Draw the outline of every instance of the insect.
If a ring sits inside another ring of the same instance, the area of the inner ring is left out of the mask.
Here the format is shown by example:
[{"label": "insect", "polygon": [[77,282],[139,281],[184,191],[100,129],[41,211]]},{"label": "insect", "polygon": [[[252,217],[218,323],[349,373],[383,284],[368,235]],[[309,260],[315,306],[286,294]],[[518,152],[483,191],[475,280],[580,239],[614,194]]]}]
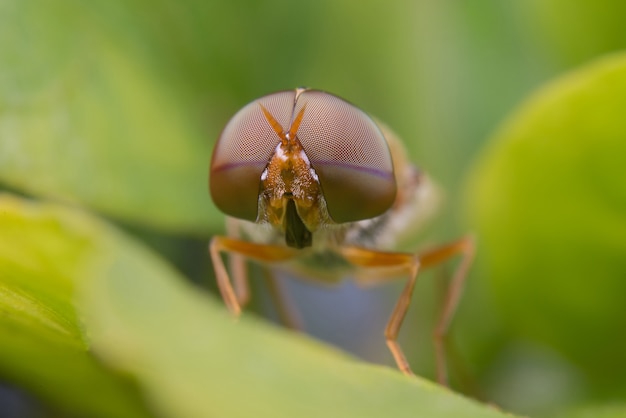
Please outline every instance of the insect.
[{"label": "insect", "polygon": [[[250,103],[233,116],[222,132],[215,146],[210,167],[210,190],[214,203],[227,217],[228,236],[213,236],[209,248],[219,290],[228,309],[237,316],[250,297],[245,264],[246,259],[287,270],[318,281],[337,282],[348,276],[362,284],[383,283],[405,277],[406,283],[392,312],[384,333],[387,344],[400,370],[406,374],[413,374],[397,338],[409,306],[419,270],[441,263],[457,255],[463,256],[449,284],[434,334],[438,382],[447,383],[444,339],[458,302],[474,253],[474,240],[468,236],[419,254],[392,251],[396,238],[420,220],[428,210],[428,197],[432,184],[427,176],[408,162],[401,144],[387,127],[376,122],[363,111],[337,96],[318,90],[300,88],[267,95]],[[221,253],[229,253],[231,281]]]}]

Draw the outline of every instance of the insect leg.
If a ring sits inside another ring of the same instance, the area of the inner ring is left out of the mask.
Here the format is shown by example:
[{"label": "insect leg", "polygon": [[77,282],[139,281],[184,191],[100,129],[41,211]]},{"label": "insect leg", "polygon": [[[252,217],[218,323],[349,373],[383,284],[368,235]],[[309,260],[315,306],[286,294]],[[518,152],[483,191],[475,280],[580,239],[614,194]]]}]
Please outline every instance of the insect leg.
[{"label": "insect leg", "polygon": [[229,270],[231,274],[234,291],[239,305],[242,308],[246,306],[250,299],[250,287],[248,277],[248,271],[245,259],[242,255],[235,253],[230,253],[228,256],[229,266]]},{"label": "insect leg", "polygon": [[[341,254],[354,266],[386,269],[393,275],[384,275],[389,278],[396,277],[396,273],[401,272],[409,274],[409,278],[394,308],[385,330],[385,334],[387,345],[390,350],[399,369],[404,373],[408,375],[414,375],[403,351],[397,341],[400,328],[408,310],[416,281],[418,272],[420,265],[420,261],[416,255],[407,253],[390,253],[382,252],[356,247],[344,247],[340,249]],[[379,275],[379,280],[383,279]]]},{"label": "insect leg", "polygon": [[444,262],[457,255],[462,255],[461,261],[457,268],[447,289],[442,308],[433,335],[433,340],[435,348],[437,376],[438,382],[447,386],[447,369],[445,351],[445,339],[447,335],[451,321],[458,305],[463,289],[466,278],[474,257],[475,249],[475,243],[474,238],[470,236],[466,236],[453,242],[433,249],[420,254],[419,259],[423,267],[430,267]]},{"label": "insect leg", "polygon": [[[250,289],[248,277],[248,271],[246,261],[242,255],[232,252],[228,256],[229,271],[231,273],[234,291],[238,302],[241,308],[246,306],[250,299]],[[226,222],[226,229],[228,237],[236,239],[241,239],[238,224],[233,218],[227,217]]]},{"label": "insect leg", "polygon": [[224,263],[221,257],[221,252],[227,252],[256,260],[261,262],[272,263],[286,261],[295,257],[298,255],[298,251],[288,247],[259,244],[232,238],[221,236],[214,236],[211,240],[209,246],[209,252],[213,263],[219,290],[227,307],[233,314],[238,315],[241,313],[241,308],[225,267]]},{"label": "insect leg", "polygon": [[397,341],[399,331],[411,301],[413,291],[416,281],[419,263],[416,261],[413,265],[412,271],[408,280],[398,300],[385,330],[385,335],[387,344],[394,357],[399,368],[406,374],[411,375],[413,374],[402,350]]}]

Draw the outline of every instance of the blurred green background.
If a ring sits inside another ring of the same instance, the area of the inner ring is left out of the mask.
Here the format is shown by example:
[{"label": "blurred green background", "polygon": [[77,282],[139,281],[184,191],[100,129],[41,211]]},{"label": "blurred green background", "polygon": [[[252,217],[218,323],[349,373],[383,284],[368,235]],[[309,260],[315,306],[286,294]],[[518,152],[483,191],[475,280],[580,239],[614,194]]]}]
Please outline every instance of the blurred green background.
[{"label": "blurred green background", "polygon": [[[620,1],[572,2],[563,0],[385,1],[146,1],[0,0],[0,183],[5,191],[84,208],[113,222],[158,251],[192,282],[215,291],[206,246],[210,235],[224,233],[223,217],[211,203],[206,184],[212,146],[229,117],[249,101],[277,90],[308,86],[338,94],[385,122],[403,138],[412,160],[431,175],[446,195],[439,217],[408,248],[420,248],[473,232],[478,237],[478,258],[451,333],[453,388],[520,413],[543,415],[578,405],[621,401],[626,393],[626,338],[624,334],[626,312],[625,131],[621,119],[626,112],[623,63],[587,64],[626,47],[626,4]],[[340,346],[369,361],[392,365],[381,334],[401,285],[363,291],[347,283],[336,289],[320,289],[286,280],[310,333]],[[437,282],[452,271],[452,266],[424,276],[400,338],[418,375],[435,376],[430,338],[437,301]],[[262,283],[255,281],[252,311],[271,318],[275,316]],[[583,74],[541,92],[542,97],[525,101],[539,88],[579,67]],[[12,393],[15,382],[3,375],[6,391]]]}]

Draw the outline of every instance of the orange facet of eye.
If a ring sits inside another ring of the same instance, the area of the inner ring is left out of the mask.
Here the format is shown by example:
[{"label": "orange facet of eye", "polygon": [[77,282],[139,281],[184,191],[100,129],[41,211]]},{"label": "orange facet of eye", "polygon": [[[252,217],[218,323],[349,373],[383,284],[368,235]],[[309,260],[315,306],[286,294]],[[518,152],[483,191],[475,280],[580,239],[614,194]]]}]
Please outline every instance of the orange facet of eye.
[{"label": "orange facet of eye", "polygon": [[252,221],[258,220],[258,202],[261,175],[280,142],[280,137],[263,112],[269,113],[285,132],[289,132],[297,114],[302,117],[295,133],[319,180],[330,218],[337,223],[351,222],[375,217],[382,214],[392,206],[397,191],[390,152],[382,132],[369,116],[353,105],[331,94],[315,90],[274,92],[247,105],[232,118],[224,129],[215,147],[210,172],[210,187],[213,200],[220,210],[231,216]]}]

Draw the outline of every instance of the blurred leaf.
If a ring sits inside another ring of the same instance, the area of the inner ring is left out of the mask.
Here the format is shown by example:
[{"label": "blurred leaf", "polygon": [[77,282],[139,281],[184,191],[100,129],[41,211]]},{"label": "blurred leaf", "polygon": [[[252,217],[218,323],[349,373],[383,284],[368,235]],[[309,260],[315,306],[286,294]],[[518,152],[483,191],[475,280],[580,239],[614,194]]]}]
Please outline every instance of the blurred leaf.
[{"label": "blurred leaf", "polygon": [[0,379],[26,388],[52,406],[79,416],[102,417],[145,417],[149,416],[136,389],[131,383],[103,367],[88,351],[73,304],[75,279],[83,278],[80,266],[93,249],[92,238],[80,223],[60,222],[54,210],[42,210],[5,195],[0,195],[0,342]]},{"label": "blurred leaf", "polygon": [[[4,195],[0,200],[0,220],[3,233],[0,250],[2,273],[2,315],[0,325],[3,335],[0,359],[2,373],[51,401],[89,416],[143,416],[135,393],[123,380],[117,380],[98,366],[85,351],[81,329],[93,339],[94,349],[112,364],[135,374],[146,393],[164,416],[289,416],[414,416],[418,414],[431,417],[502,417],[501,413],[461,397],[418,378],[407,378],[395,370],[361,364],[320,344],[247,317],[238,322],[232,320],[220,303],[212,300],[191,287],[169,267],[142,247],[109,228],[76,211],[65,210],[52,205],[36,205]],[[80,284],[88,317],[80,328],[71,302],[74,284]]]},{"label": "blurred leaf", "polygon": [[[164,229],[196,233],[221,224],[217,210],[210,205],[206,184],[210,147],[192,111],[189,98],[169,84],[163,70],[147,58],[148,54],[137,53],[137,41],[127,42],[126,32],[111,30],[115,20],[105,22],[95,9],[69,1],[57,2],[42,0],[9,1],[0,4],[0,180],[11,186],[34,194],[82,203],[117,217]],[[118,7],[118,19],[129,11]],[[128,28],[137,29],[130,20]]]},{"label": "blurred leaf", "polygon": [[623,29],[623,21],[626,11],[626,3],[620,0],[602,0],[579,2],[573,2],[566,0],[532,0],[518,2],[517,6],[528,19],[526,24],[534,29],[530,35],[535,37],[535,41],[539,50],[543,49],[545,62],[555,61],[557,65],[577,65],[601,54],[615,51],[626,48],[626,33]]},{"label": "blurred leaf", "polygon": [[588,406],[582,407],[578,407],[556,416],[558,418],[626,418],[626,407],[622,404],[615,404],[617,405]]},{"label": "blurred leaf", "polygon": [[584,370],[592,379],[592,387],[614,390],[624,387],[623,377],[626,372],[626,337],[620,332],[626,312],[626,184],[624,177],[626,162],[626,56],[618,55],[605,58],[564,77],[543,88],[518,110],[497,134],[476,165],[467,193],[472,221],[480,234],[483,260],[512,331],[549,344]]}]

